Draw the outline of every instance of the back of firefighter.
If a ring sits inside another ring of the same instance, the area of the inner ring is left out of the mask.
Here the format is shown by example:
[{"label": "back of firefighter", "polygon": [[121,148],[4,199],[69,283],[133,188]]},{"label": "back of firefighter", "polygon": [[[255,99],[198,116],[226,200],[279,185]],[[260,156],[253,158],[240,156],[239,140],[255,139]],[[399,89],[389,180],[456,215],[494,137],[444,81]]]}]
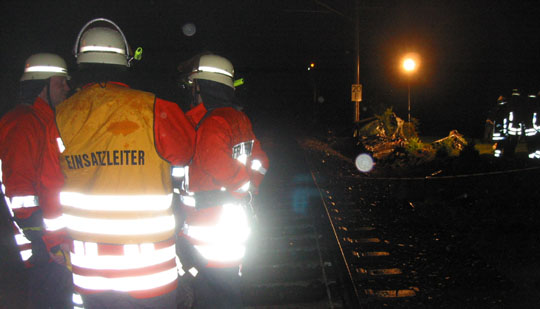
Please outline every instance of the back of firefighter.
[{"label": "back of firefighter", "polygon": [[494,109],[491,110],[488,120],[492,120],[493,122],[491,132],[491,141],[495,142],[494,157],[501,157],[504,149],[506,145],[508,137],[508,118],[509,110],[508,99],[501,95],[497,100],[497,104]]},{"label": "back of firefighter", "polygon": [[532,124],[533,120],[532,107],[534,104],[534,98],[529,97],[526,93],[522,93],[515,88],[509,101],[508,126],[508,140],[506,147],[503,151],[503,155],[508,156],[513,156],[519,142],[528,142],[536,133],[536,131]]},{"label": "back of firefighter", "polygon": [[12,220],[15,241],[22,261],[27,268],[28,300],[30,308],[64,308],[69,306],[72,288],[71,275],[66,267],[62,249],[68,254],[58,198],[58,194],[63,183],[63,176],[58,162],[59,148],[57,142],[58,133],[54,120],[54,108],[66,98],[69,90],[66,80],[68,76],[66,62],[55,54],[41,53],[33,55],[27,59],[20,84],[20,102],[0,120],[0,157],[2,189]]},{"label": "back of firefighter", "polygon": [[538,97],[539,93],[530,93],[527,97],[526,108],[526,112],[524,124],[525,141],[527,146],[528,157],[532,159],[540,159],[540,102]]},{"label": "back of firefighter", "polygon": [[79,32],[74,49],[83,86],[81,90],[57,107],[56,122],[65,148],[59,160],[66,177],[60,197],[68,233],[73,240],[70,254],[75,288],[82,296],[85,308],[176,308],[177,273],[175,240],[175,222],[172,212],[171,164],[185,165],[193,155],[194,129],[177,104],[157,98],[151,93],[132,89],[122,81],[132,61],[131,51],[123,32],[112,20],[100,18],[89,21]]},{"label": "back of firefighter", "polygon": [[[226,59],[216,55],[203,55],[198,58],[189,76],[192,86],[193,101],[191,110],[186,114],[196,128],[195,154],[185,173],[184,185],[181,189],[185,219],[185,223],[179,235],[180,261],[182,266],[179,272],[191,280],[194,293],[194,308],[242,308],[240,289],[240,267],[246,251],[246,242],[250,233],[250,201],[268,168],[268,159],[254,133],[249,119],[234,103],[233,65]],[[176,173],[180,178],[183,173]]]},{"label": "back of firefighter", "polygon": [[492,140],[496,142],[494,153],[494,157],[510,157],[514,156],[517,145],[524,134],[524,122],[526,118],[525,102],[523,97],[518,89],[513,89],[511,97],[507,99],[497,100],[500,107],[495,123]]}]

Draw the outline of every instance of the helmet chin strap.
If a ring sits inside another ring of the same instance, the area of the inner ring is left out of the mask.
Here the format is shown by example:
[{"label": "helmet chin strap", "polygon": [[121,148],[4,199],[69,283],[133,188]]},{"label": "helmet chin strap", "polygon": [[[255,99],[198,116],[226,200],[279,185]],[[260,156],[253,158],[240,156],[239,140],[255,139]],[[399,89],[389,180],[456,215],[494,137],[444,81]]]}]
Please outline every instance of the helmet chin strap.
[{"label": "helmet chin strap", "polygon": [[51,79],[49,77],[47,80],[47,86],[46,84],[47,90],[47,100],[49,105],[53,111],[55,111],[55,107],[52,102],[52,100],[50,94],[50,83]]},{"label": "helmet chin strap", "polygon": [[[200,92],[201,94],[200,89],[198,85],[197,80],[194,80],[193,82],[191,94],[190,103],[191,106],[194,107],[201,103],[200,101],[199,103]],[[202,102],[202,97],[201,100]]]}]

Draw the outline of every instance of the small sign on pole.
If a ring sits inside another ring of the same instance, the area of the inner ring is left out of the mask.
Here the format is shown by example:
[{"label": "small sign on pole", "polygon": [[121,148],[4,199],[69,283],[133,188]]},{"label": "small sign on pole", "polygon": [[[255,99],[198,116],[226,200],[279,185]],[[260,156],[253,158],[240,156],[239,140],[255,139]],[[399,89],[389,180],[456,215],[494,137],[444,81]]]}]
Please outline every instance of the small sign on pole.
[{"label": "small sign on pole", "polygon": [[362,100],[362,84],[352,84],[351,95],[351,100],[354,102],[361,102]]}]

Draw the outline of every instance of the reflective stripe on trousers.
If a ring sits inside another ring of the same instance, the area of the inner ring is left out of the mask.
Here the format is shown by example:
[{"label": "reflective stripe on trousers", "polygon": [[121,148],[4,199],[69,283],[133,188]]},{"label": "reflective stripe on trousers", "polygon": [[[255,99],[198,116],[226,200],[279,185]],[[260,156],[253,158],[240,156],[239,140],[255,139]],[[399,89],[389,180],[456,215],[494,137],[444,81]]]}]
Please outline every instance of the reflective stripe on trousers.
[{"label": "reflective stripe on trousers", "polygon": [[210,262],[227,264],[241,261],[245,255],[246,249],[246,243],[251,231],[249,226],[246,212],[243,205],[239,204],[226,204],[222,206],[222,212],[217,224],[208,226],[202,225],[191,225],[185,224],[183,233],[191,239],[196,249],[204,258]]},{"label": "reflective stripe on trousers", "polygon": [[175,241],[169,240],[158,244],[150,243],[146,244],[114,245],[104,245],[90,242],[74,241],[73,250],[70,255],[73,268],[74,285],[87,290],[112,290],[128,292],[154,289],[172,282],[177,278]]},{"label": "reflective stripe on trousers", "polygon": [[177,280],[176,253],[173,237],[175,228],[175,221],[171,211],[172,194],[156,195],[107,195],[85,194],[74,192],[61,192],[60,201],[64,208],[64,218],[70,235],[75,239],[70,256],[73,269],[73,280],[75,285],[81,289],[92,291],[111,290],[125,292],[144,291],[161,288]]}]

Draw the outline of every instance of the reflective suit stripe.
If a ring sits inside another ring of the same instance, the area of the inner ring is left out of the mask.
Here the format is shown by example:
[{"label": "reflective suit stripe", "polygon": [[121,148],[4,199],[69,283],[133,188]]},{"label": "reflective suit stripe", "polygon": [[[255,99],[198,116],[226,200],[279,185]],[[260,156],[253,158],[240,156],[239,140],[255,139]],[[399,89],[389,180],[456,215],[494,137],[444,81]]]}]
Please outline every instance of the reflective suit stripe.
[{"label": "reflective suit stripe", "polygon": [[[118,243],[122,244],[159,241],[171,237],[174,233],[175,222],[174,217],[170,211],[172,194],[141,196],[119,195],[94,195],[71,192],[61,192],[60,197],[61,203],[64,207],[64,213],[63,218],[69,231],[76,240],[110,243]],[[99,200],[104,202],[98,204]],[[96,230],[96,226],[101,227]]]},{"label": "reflective suit stripe", "polygon": [[[26,208],[37,207],[37,199],[34,195],[26,196],[17,196],[10,198],[5,195],[5,186],[1,181],[3,176],[2,169],[2,160],[0,160],[0,181],[2,193],[4,196],[5,201],[12,218],[15,217],[13,209]],[[29,239],[24,235],[22,230],[13,220],[12,223],[14,234],[14,239],[18,249],[20,255],[23,262],[27,262],[32,255],[31,247],[31,243]]]},{"label": "reflective suit stripe", "polygon": [[210,225],[194,225],[184,224],[183,233],[190,238],[195,247],[204,258],[210,262],[231,264],[240,263],[245,254],[247,240],[250,234],[250,230],[246,214],[244,208],[241,204],[227,204],[219,208],[211,208],[221,212],[217,223]]},{"label": "reflective suit stripe", "polygon": [[111,251],[98,247],[113,246],[76,241],[71,256],[74,274],[74,283],[79,287],[86,290],[106,290],[129,291],[137,291],[156,288],[167,284],[175,280],[176,273],[175,250],[174,241],[162,242],[165,247],[157,248],[152,244],[140,245],[115,245],[119,249],[119,254],[111,255]]},{"label": "reflective suit stripe", "polygon": [[263,175],[265,175],[267,171],[262,165],[261,161],[257,159],[253,159],[252,162],[251,169],[258,172]]}]

